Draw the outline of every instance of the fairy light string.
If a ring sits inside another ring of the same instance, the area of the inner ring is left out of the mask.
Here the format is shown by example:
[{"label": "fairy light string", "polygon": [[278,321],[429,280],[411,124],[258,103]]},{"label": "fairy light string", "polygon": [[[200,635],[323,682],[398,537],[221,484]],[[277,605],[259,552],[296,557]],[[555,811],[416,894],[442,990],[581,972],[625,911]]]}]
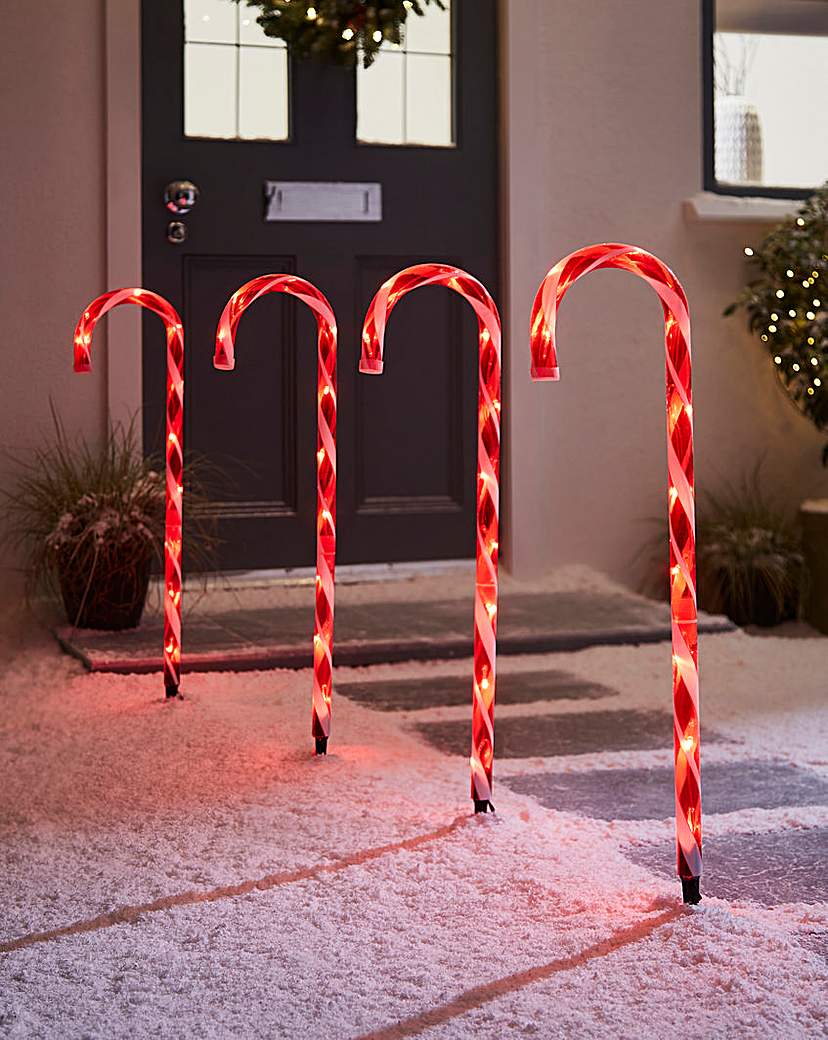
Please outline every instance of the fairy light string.
[{"label": "fairy light string", "polygon": [[315,602],[313,648],[312,730],[317,755],[326,753],[330,734],[333,686],[332,652],[333,648],[336,535],[336,445],[337,379],[336,375],[337,329],[332,307],[324,295],[308,281],[293,275],[269,274],[252,279],[236,291],[226,305],[218,324],[214,362],[216,369],[231,370],[235,367],[234,343],[238,324],[244,311],[256,300],[269,293],[285,293],[302,301],[314,312],[318,329],[317,352],[317,439],[316,462],[317,490]]},{"label": "fairy light string", "polygon": [[501,323],[495,303],[483,285],[463,270],[446,264],[426,263],[412,266],[396,274],[382,285],[368,309],[363,327],[360,372],[368,374],[382,374],[385,330],[392,309],[406,293],[423,286],[438,285],[452,289],[468,301],[477,315],[479,358],[476,514],[476,579],[475,584],[472,704],[471,793],[477,813],[491,809],[494,748],[494,711],[496,680],[496,641],[498,598],[498,542],[501,381]]},{"label": "fairy light string", "polygon": [[180,682],[182,628],[181,624],[182,596],[182,531],[183,471],[184,344],[182,323],[176,311],[168,301],[154,292],[140,288],[126,288],[106,292],[88,305],[77,324],[74,335],[74,371],[90,372],[92,368],[91,344],[95,326],[102,316],[120,304],[135,304],[158,314],[165,324],[167,352],[166,425],[165,455],[166,459],[165,569],[163,658],[163,675],[167,697],[173,697],[178,693]]},{"label": "fairy light string", "polygon": [[701,809],[698,658],[692,393],[691,386],[691,340],[689,310],[683,288],[671,270],[655,256],[637,247],[620,244],[600,244],[582,248],[561,260],[546,274],[535,299],[531,322],[531,374],[534,379],[558,379],[556,327],[559,306],[567,290],[581,277],[600,268],[619,268],[642,277],[660,296],[665,321],[669,547],[672,638],[677,863],[686,902],[698,902],[701,870]]},{"label": "fairy light string", "polygon": [[[823,301],[816,294],[819,270],[808,270],[800,283],[798,271],[790,267],[784,273],[793,285],[794,294],[800,297],[798,307],[787,305],[789,293],[780,287],[774,293],[779,309],[770,313],[768,322],[760,333],[760,338],[771,350],[781,336],[786,347],[777,346],[772,358],[779,378],[791,393],[796,404],[803,393],[812,398],[824,392],[822,346],[817,346],[817,337],[821,338],[820,324],[825,318],[820,313]],[[749,260],[755,256],[755,249],[746,245],[742,251]],[[797,217],[796,226],[803,227],[806,221]],[[800,285],[805,291],[803,304],[799,290]],[[790,342],[792,337],[799,342],[792,349]]]}]

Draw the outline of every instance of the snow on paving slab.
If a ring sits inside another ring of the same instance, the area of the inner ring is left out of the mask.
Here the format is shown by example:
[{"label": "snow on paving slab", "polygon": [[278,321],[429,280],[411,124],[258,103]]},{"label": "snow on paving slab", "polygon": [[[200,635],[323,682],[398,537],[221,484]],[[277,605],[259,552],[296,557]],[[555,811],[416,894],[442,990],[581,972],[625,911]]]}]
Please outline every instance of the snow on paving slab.
[{"label": "snow on paving slab", "polygon": [[[159,676],[88,675],[35,636],[26,645],[9,650],[0,693],[0,810],[2,851],[0,952],[0,1035],[12,1037],[388,1037],[651,1037],[691,1031],[701,1037],[824,1037],[828,963],[812,940],[828,932],[828,905],[790,902],[776,908],[707,898],[697,911],[680,907],[678,883],[628,859],[631,844],[661,844],[671,831],[667,821],[604,821],[549,809],[496,783],[497,817],[469,816],[467,760],[443,755],[420,739],[414,722],[458,715],[458,707],[403,713],[380,712],[340,697],[335,700],[331,754],[324,760],[309,756],[310,674],[285,672],[187,675],[184,702],[163,704]],[[826,640],[756,639],[737,633],[707,638],[702,645],[702,720],[724,737],[714,754],[792,762],[828,777],[828,709],[825,690]],[[543,713],[604,710],[610,703],[652,712],[670,707],[669,645],[665,644],[511,660],[514,670],[561,669],[619,692],[614,699],[544,703]],[[734,812],[708,819],[708,833],[826,826],[824,806]],[[555,769],[573,772],[669,762],[669,752],[601,753],[503,763],[503,773]],[[463,674],[462,661],[338,671],[342,681]]]}]

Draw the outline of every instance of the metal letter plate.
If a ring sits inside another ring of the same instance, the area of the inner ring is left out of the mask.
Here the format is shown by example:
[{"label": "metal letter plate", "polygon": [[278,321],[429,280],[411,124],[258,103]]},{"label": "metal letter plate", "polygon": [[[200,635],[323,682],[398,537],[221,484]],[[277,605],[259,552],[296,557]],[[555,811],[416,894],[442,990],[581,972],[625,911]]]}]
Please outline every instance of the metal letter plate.
[{"label": "metal letter plate", "polygon": [[382,220],[382,192],[380,183],[312,182],[295,182],[265,181],[265,221],[325,221],[376,222]]}]

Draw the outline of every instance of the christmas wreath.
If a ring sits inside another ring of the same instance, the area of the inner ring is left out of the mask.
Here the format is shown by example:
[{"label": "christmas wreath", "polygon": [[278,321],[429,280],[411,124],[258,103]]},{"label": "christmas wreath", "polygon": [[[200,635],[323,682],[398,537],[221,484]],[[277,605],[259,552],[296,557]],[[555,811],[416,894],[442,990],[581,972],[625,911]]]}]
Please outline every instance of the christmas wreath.
[{"label": "christmas wreath", "polygon": [[445,10],[444,0],[375,0],[368,2],[353,0],[233,0],[261,11],[256,20],[266,35],[283,40],[296,58],[303,59],[313,57],[340,65],[354,67],[359,57],[366,68],[372,64],[378,51],[384,43],[400,45],[401,41],[401,28],[410,14],[425,15],[425,6],[432,4]]},{"label": "christmas wreath", "polygon": [[[738,306],[746,309],[750,329],[758,336],[771,357],[779,378],[793,402],[821,432],[828,432],[828,187],[828,183],[812,195],[794,216],[788,218],[755,247],[748,246],[743,250],[757,273],[737,300],[724,313],[730,315]],[[826,444],[822,460],[828,465],[828,448]]]}]

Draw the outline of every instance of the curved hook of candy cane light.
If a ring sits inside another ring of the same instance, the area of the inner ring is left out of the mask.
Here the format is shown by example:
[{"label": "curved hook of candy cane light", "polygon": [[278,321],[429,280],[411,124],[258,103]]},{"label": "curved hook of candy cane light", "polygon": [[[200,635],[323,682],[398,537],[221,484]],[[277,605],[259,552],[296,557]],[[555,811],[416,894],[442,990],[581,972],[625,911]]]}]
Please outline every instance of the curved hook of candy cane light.
[{"label": "curved hook of candy cane light", "polygon": [[317,522],[315,618],[313,645],[312,733],[317,754],[326,754],[330,732],[332,693],[332,650],[333,646],[336,528],[336,419],[337,397],[336,369],[337,331],[334,313],[326,297],[312,284],[294,275],[270,274],[254,278],[236,291],[226,305],[218,324],[214,362],[216,369],[232,370],[235,365],[234,340],[241,314],[258,298],[270,292],[282,292],[294,296],[309,306],[315,314],[318,327],[317,451]]},{"label": "curved hook of candy cane light", "polygon": [[141,288],[125,288],[108,292],[98,297],[88,305],[77,324],[74,335],[74,370],[81,373],[91,371],[91,342],[95,325],[104,314],[120,304],[129,303],[147,308],[160,316],[165,325],[167,348],[166,446],[165,580],[163,666],[166,697],[176,697],[180,683],[181,648],[182,550],[183,448],[183,406],[184,344],[182,324],[177,312],[167,300],[155,293]]},{"label": "curved hook of candy cane light", "polygon": [[673,272],[660,259],[637,247],[614,243],[585,247],[564,258],[548,272],[537,293],[531,319],[531,373],[534,379],[558,378],[555,335],[558,306],[566,292],[579,277],[601,268],[621,268],[641,277],[659,294],[665,318],[668,466],[668,508],[673,659],[674,744],[677,859],[685,902],[698,903],[701,868],[701,808],[698,655],[696,587],[695,514],[691,368],[691,341],[689,312],[685,292]]},{"label": "curved hook of candy cane light", "polygon": [[501,325],[496,305],[485,287],[468,273],[450,265],[427,263],[410,267],[396,274],[381,286],[367,312],[363,329],[360,371],[367,374],[382,374],[384,338],[388,316],[401,297],[415,288],[430,285],[446,286],[463,296],[477,313],[479,333],[478,443],[476,518],[476,575],[474,621],[474,645],[471,768],[471,795],[477,813],[491,809],[496,671],[496,651],[498,538],[501,383]]}]

